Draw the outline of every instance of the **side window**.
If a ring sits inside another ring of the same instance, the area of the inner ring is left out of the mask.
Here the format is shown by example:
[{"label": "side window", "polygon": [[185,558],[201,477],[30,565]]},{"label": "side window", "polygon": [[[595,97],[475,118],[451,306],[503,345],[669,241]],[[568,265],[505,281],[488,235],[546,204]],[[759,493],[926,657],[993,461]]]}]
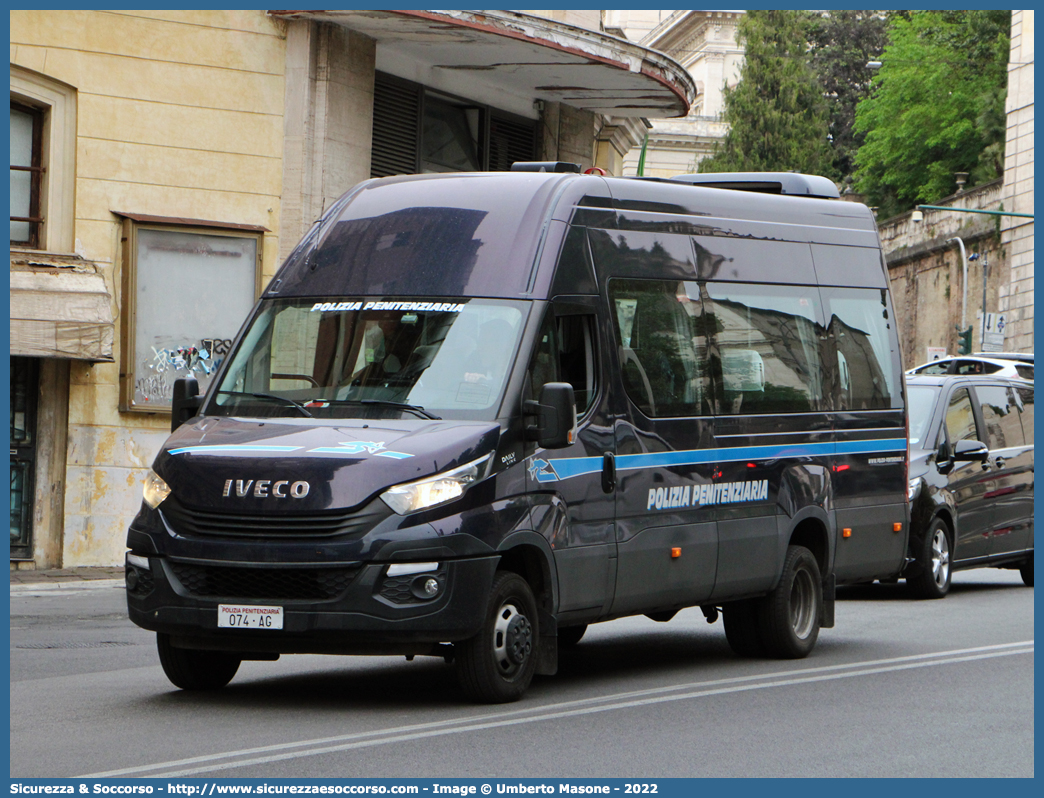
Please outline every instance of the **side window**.
[{"label": "side window", "polygon": [[954,365],[951,373],[961,375],[975,375],[984,374],[984,365],[981,361],[969,360],[958,360]]},{"label": "side window", "polygon": [[[836,371],[832,368],[832,392],[836,399],[838,410],[889,409],[898,401],[899,357],[894,345],[895,334],[885,290],[828,288],[823,290],[829,322],[828,329],[835,348]],[[918,373],[945,373],[946,363],[939,366],[932,365],[919,369]]]},{"label": "side window", "polygon": [[970,396],[966,388],[958,388],[950,395],[945,421],[946,428],[951,445],[961,440],[979,440]]},{"label": "side window", "polygon": [[1010,388],[1003,386],[976,386],[975,390],[980,405],[985,428],[987,446],[992,450],[1001,449],[1023,445],[1023,432],[1015,399]]},{"label": "side window", "polygon": [[946,360],[941,360],[918,368],[913,371],[917,374],[932,375],[943,375],[948,373],[952,361]]},{"label": "side window", "polygon": [[1034,415],[1034,389],[1031,387],[1024,387],[1020,386],[1014,389],[1020,402],[1021,420],[1025,442],[1029,445],[1032,445],[1034,441],[1033,435],[1034,431],[1033,419]]},{"label": "side window", "polygon": [[1018,363],[1014,366],[1019,377],[1028,380],[1032,382],[1034,379],[1034,366],[1028,364]]},{"label": "side window", "polygon": [[535,399],[539,398],[542,386],[547,383],[560,381],[558,368],[556,327],[553,313],[549,311],[544,319],[529,367],[528,374],[528,398]]},{"label": "side window", "polygon": [[710,387],[708,365],[709,360],[702,301],[698,283],[673,280],[631,280],[618,278],[609,281],[610,305],[620,353],[624,388],[629,398],[647,417],[672,417],[710,414]]},{"label": "side window", "polygon": [[591,406],[596,395],[597,357],[597,346],[594,332],[595,328],[593,315],[571,315],[557,318],[556,324],[559,371],[561,380],[569,383],[573,386],[578,416],[582,416]]},{"label": "side window", "polygon": [[[823,377],[821,365],[820,342],[824,335],[819,307],[818,288],[809,287],[708,283],[707,290],[711,301],[709,326],[719,354],[722,377],[722,397],[721,412],[725,414],[762,414],[817,411],[823,409]],[[853,381],[855,365],[849,364],[848,379]]]}]

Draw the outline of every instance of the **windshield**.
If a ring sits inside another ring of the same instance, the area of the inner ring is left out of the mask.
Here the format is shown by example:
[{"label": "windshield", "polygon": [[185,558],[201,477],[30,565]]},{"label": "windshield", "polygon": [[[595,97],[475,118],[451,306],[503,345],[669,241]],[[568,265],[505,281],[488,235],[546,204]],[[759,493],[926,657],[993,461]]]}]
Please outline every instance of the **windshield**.
[{"label": "windshield", "polygon": [[927,433],[939,391],[939,387],[929,386],[908,386],[909,440],[910,446],[920,446],[920,448],[927,448],[923,440]]},{"label": "windshield", "polygon": [[479,299],[428,301],[358,299],[317,302],[313,299],[270,300],[263,304],[222,376],[206,412],[212,415],[270,416],[330,418],[403,418],[410,417],[490,420],[494,419],[524,323],[525,302]]}]

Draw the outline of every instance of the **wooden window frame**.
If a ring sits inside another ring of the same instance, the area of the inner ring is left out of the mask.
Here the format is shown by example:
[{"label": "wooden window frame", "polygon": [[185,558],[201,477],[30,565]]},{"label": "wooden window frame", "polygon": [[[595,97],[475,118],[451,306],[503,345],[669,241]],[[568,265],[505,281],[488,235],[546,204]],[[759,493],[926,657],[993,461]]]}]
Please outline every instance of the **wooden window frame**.
[{"label": "wooden window frame", "polygon": [[29,224],[29,236],[27,240],[11,240],[12,245],[39,250],[41,238],[40,231],[45,220],[41,213],[41,196],[42,178],[47,168],[43,165],[43,133],[45,110],[40,108],[12,100],[10,106],[11,110],[31,115],[33,122],[31,153],[31,164],[27,166],[10,166],[11,171],[31,171],[29,217],[10,216],[11,221],[25,222]]}]

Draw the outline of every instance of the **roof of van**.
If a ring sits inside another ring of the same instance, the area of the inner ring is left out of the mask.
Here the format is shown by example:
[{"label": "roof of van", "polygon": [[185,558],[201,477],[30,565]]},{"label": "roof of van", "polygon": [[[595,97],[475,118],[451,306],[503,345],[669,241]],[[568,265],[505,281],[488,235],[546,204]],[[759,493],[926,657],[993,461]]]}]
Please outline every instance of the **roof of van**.
[{"label": "roof of van", "polygon": [[874,217],[864,205],[834,200],[761,194],[673,182],[559,173],[521,172],[487,172],[403,176],[375,179],[358,184],[335,203],[288,258],[265,294],[269,296],[470,296],[542,298],[548,289],[550,277],[535,273],[546,243],[556,257],[562,238],[570,224],[609,230],[631,230],[730,238],[879,247]]}]

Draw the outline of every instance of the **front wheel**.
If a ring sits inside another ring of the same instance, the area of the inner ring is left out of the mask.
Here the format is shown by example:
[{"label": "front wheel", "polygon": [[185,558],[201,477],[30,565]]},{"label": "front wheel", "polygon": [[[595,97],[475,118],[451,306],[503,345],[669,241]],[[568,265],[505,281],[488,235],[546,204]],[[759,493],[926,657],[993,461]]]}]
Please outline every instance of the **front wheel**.
[{"label": "front wheel", "polygon": [[230,682],[238,670],[242,660],[233,654],[225,652],[177,648],[172,645],[169,634],[157,633],[157,646],[160,662],[167,677],[174,685],[184,690],[214,690],[222,688]]},{"label": "front wheel", "polygon": [[759,632],[768,656],[779,658],[804,658],[812,651],[818,638],[822,603],[822,585],[819,567],[814,555],[806,547],[793,545],[788,547],[781,578],[777,587],[762,600],[759,615]]},{"label": "front wheel", "polygon": [[539,632],[536,603],[528,583],[520,576],[511,572],[499,572],[494,578],[483,628],[477,635],[456,645],[455,663],[459,684],[469,698],[486,703],[505,703],[518,700],[529,686],[535,671]]},{"label": "front wheel", "polygon": [[948,528],[941,518],[936,518],[930,527],[915,557],[917,571],[915,576],[907,579],[907,583],[915,596],[925,599],[941,599],[947,595],[951,584],[951,541]]}]

